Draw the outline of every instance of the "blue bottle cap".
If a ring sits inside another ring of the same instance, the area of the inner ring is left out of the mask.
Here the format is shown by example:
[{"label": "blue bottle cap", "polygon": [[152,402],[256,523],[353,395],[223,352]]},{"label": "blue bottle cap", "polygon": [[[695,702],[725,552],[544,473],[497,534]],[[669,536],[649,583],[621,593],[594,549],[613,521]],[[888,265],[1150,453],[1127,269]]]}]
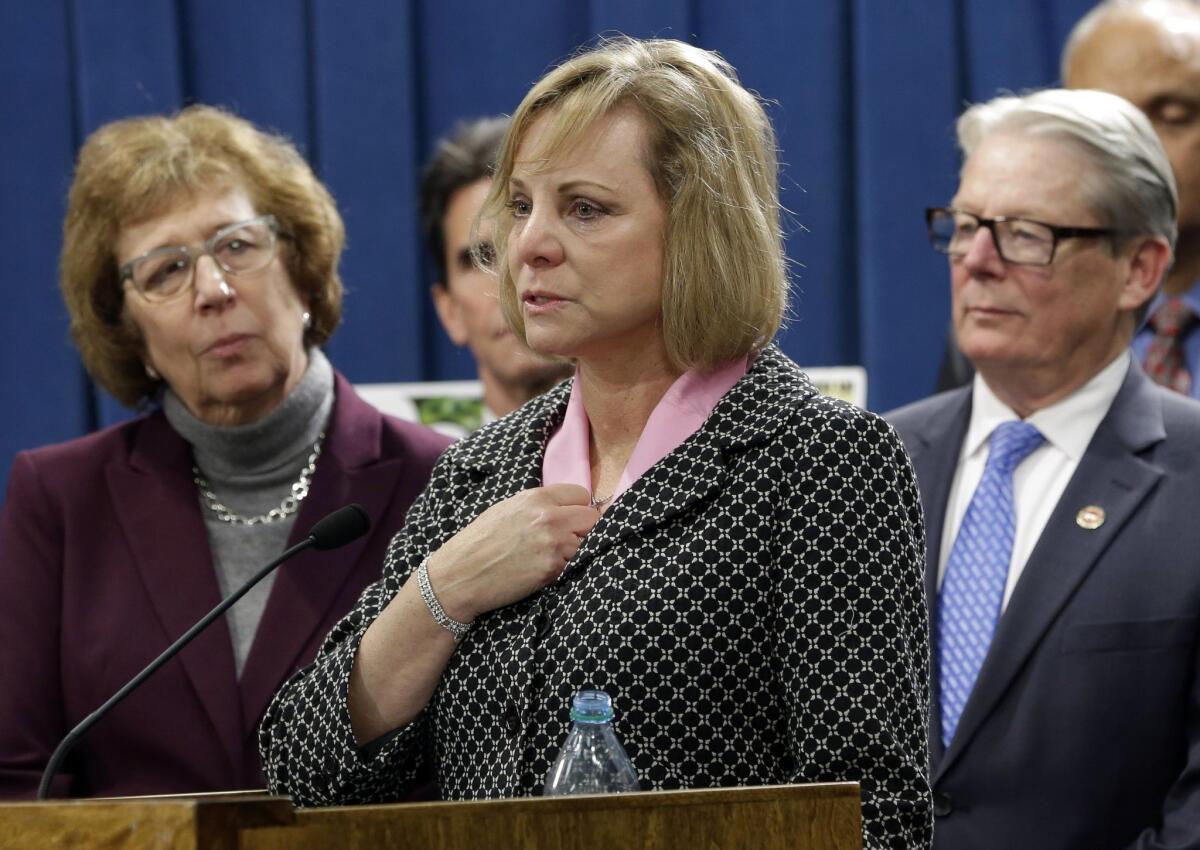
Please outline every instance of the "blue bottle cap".
[{"label": "blue bottle cap", "polygon": [[585,690],[579,692],[572,700],[571,719],[576,722],[587,723],[605,723],[611,721],[614,715],[611,697],[603,691]]}]

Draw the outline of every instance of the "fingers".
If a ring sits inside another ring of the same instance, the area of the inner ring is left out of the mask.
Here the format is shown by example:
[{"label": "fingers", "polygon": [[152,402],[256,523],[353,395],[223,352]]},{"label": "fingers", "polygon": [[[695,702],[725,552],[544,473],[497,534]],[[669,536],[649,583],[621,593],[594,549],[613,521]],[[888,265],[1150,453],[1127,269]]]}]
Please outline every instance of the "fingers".
[{"label": "fingers", "polygon": [[586,506],[590,504],[591,497],[587,489],[579,485],[566,483],[544,485],[534,489],[550,498],[557,505],[581,505]]},{"label": "fingers", "polygon": [[[574,544],[578,545],[579,539],[588,533],[599,519],[601,514],[586,502],[562,505],[558,504],[545,505],[543,500],[542,504],[535,504],[534,510],[523,533],[531,535],[530,542],[534,542],[543,535],[553,539],[567,533]],[[553,498],[550,493],[532,494],[531,500],[542,500]],[[586,492],[583,488],[577,488],[573,485],[563,485]]]},{"label": "fingers", "polygon": [[600,518],[601,513],[587,505],[573,505],[561,508],[557,512],[566,529],[580,539],[587,534]]},{"label": "fingers", "polygon": [[571,484],[558,484],[524,491],[491,506],[443,544],[430,560],[429,569],[439,585],[438,593],[443,607],[475,616],[518,600],[557,579],[601,514],[590,506],[590,498],[585,488]]}]

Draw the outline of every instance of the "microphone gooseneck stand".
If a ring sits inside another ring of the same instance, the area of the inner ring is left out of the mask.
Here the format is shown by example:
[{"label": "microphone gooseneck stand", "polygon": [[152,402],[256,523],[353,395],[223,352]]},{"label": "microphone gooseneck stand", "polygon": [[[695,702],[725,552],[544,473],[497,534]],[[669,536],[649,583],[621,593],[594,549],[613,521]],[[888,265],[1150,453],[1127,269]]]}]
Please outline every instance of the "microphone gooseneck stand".
[{"label": "microphone gooseneck stand", "polygon": [[316,523],[304,540],[288,549],[264,567],[242,586],[223,599],[219,604],[173,643],[131,680],[79,723],[66,735],[53,752],[43,773],[37,794],[37,800],[48,800],[50,785],[62,762],[80,737],[107,713],[140,685],[267,575],[288,559],[307,549],[327,550],[339,547],[359,537],[369,529],[370,522],[365,510],[355,503],[337,510]]}]

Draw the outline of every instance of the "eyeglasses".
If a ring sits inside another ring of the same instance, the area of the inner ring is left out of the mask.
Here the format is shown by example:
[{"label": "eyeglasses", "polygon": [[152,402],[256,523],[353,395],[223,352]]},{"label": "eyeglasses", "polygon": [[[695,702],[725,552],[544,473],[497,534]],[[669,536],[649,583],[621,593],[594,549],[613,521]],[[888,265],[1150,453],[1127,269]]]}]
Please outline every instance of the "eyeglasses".
[{"label": "eyeglasses", "polygon": [[930,244],[936,251],[954,257],[965,256],[980,227],[988,228],[1000,258],[1012,264],[1043,266],[1052,264],[1059,240],[1071,238],[1093,238],[1131,235],[1130,231],[1108,228],[1062,227],[1028,219],[1004,217],[984,218],[965,211],[949,208],[928,208],[925,213]]},{"label": "eyeglasses", "polygon": [[155,249],[121,266],[119,273],[119,282],[130,281],[139,294],[150,301],[165,301],[185,291],[193,283],[195,263],[204,255],[209,255],[221,270],[232,275],[250,274],[266,268],[276,256],[278,224],[274,216],[269,214],[221,228],[200,246],[168,246]]}]

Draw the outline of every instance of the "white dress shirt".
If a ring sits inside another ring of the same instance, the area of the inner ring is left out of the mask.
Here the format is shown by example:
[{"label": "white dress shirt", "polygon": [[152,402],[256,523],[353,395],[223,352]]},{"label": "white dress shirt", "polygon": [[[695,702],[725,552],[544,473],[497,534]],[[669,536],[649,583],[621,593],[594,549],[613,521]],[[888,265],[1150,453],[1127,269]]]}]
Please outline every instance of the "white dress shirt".
[{"label": "white dress shirt", "polygon": [[[1045,436],[1045,442],[1024,459],[1014,472],[1013,489],[1016,526],[1002,608],[1006,607],[1027,560],[1101,421],[1107,413],[1125,378],[1131,362],[1128,351],[1124,351],[1088,382],[1066,398],[1034,413],[1027,420]],[[962,446],[947,506],[939,557],[938,584],[940,590],[948,558],[970,500],[982,477],[989,451],[991,434],[999,424],[1021,418],[992,392],[980,375],[974,377],[971,419]]]}]

